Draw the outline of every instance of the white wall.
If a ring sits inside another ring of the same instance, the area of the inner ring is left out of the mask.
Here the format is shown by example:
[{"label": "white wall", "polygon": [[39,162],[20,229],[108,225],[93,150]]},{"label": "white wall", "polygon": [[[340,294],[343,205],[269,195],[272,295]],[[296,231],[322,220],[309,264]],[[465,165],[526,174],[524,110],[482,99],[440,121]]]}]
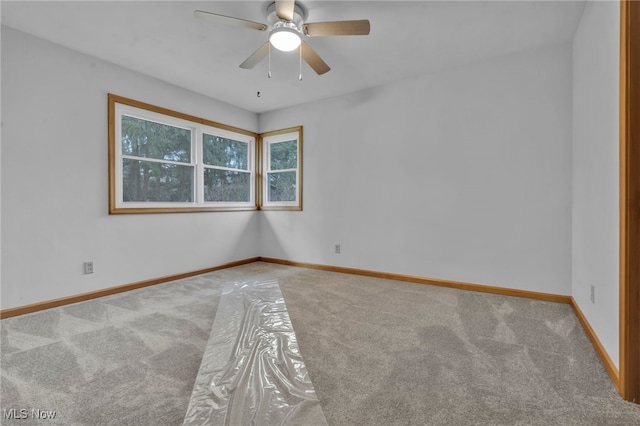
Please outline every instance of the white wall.
[{"label": "white wall", "polygon": [[[570,43],[535,51],[525,52],[356,93],[260,115],[260,131],[303,124],[304,128],[304,212],[264,212],[260,217],[260,255],[321,264],[336,265],[569,295],[571,288],[571,47]],[[332,253],[336,242],[342,245],[342,255]]]},{"label": "white wall", "polygon": [[[573,42],[573,185],[572,294],[612,359],[618,366],[619,352],[619,154],[619,68],[620,6],[618,2],[588,2]],[[595,285],[595,304],[590,301],[590,285]]]},{"label": "white wall", "polygon": [[[2,309],[9,308],[162,276],[196,270],[259,255],[257,248],[257,212],[136,215],[108,216],[107,147],[107,96],[109,92],[253,131],[257,130],[257,115],[4,27],[2,27],[2,248]],[[82,263],[93,259],[96,273],[83,276]]]}]

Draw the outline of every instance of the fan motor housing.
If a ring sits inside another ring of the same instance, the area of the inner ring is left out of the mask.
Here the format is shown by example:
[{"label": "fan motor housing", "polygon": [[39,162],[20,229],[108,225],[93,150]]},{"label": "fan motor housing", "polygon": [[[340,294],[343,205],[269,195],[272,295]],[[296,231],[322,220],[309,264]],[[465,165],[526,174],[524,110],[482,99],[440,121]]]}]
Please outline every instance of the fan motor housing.
[{"label": "fan motor housing", "polygon": [[[294,14],[292,22],[295,24],[298,29],[301,29],[307,17],[307,12],[302,5],[298,2],[296,2],[294,8]],[[276,23],[281,19],[277,16],[276,11],[275,1],[268,5],[267,10],[267,22],[271,28]]]}]

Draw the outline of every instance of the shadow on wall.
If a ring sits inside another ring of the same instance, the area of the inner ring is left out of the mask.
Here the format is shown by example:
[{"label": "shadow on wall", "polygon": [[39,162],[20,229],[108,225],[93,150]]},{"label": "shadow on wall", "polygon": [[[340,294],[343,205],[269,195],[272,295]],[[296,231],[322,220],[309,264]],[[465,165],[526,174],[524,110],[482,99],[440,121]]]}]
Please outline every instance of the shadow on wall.
[{"label": "shadow on wall", "polygon": [[[280,237],[282,235],[292,235],[295,231],[292,227],[290,219],[286,212],[276,212],[279,213],[286,213],[283,215],[277,215],[281,222],[286,221],[285,226],[279,226],[280,233],[276,233],[274,227],[271,222],[273,219],[269,212],[262,211],[258,216],[258,240],[259,256],[270,257],[291,260],[296,260],[295,254],[285,252],[285,246]],[[286,217],[286,219],[281,218]]]},{"label": "shadow on wall", "polygon": [[358,107],[358,106],[371,103],[374,98],[375,100],[378,96],[380,88],[376,87],[361,90],[345,96],[346,104],[345,106],[351,108]]},{"label": "shadow on wall", "polygon": [[[253,211],[241,220],[237,220],[236,228],[241,236],[241,238],[233,238],[227,239],[224,243],[228,245],[227,255],[225,261],[234,261],[248,257],[260,255],[260,238],[259,234],[260,226],[260,212]],[[251,256],[247,256],[249,252]]]}]

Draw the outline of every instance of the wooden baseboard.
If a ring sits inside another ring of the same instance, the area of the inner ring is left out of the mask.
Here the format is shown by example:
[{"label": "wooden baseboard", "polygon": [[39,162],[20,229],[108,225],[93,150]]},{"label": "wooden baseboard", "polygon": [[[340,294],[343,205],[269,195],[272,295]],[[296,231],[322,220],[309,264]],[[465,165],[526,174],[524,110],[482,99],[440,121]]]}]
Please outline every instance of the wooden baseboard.
[{"label": "wooden baseboard", "polygon": [[569,304],[573,309],[608,374],[615,386],[619,389],[619,372],[615,365],[573,297],[561,295],[505,288],[447,280],[443,280],[367,270],[343,267],[292,261],[272,258],[260,257],[260,261],[327,271],[351,274],[387,279],[455,288],[466,290],[512,296]]},{"label": "wooden baseboard", "polygon": [[429,278],[400,274],[344,267],[301,262],[265,257],[256,257],[232,262],[209,268],[147,280],[91,292],[3,310],[0,311],[0,319],[17,316],[119,293],[212,272],[219,270],[260,261],[291,266],[386,279],[454,288],[465,290],[511,296],[569,304],[573,309],[615,386],[619,388],[619,372],[606,351],[573,297],[561,295],[491,286],[462,282]]},{"label": "wooden baseboard", "polygon": [[182,279],[194,276],[208,273],[223,269],[255,262],[260,259],[256,257],[227,263],[209,268],[146,280],[133,283],[66,297],[3,310],[0,310],[0,319],[8,318],[75,303],[141,288],[154,285]]},{"label": "wooden baseboard", "polygon": [[497,294],[511,296],[562,303],[571,303],[571,296],[514,289],[462,282],[447,280],[422,277],[400,274],[343,267],[292,261],[280,259],[264,257],[259,257],[260,261],[279,264],[343,273],[386,279],[440,286],[480,292]]},{"label": "wooden baseboard", "polygon": [[572,296],[569,303],[573,309],[588,337],[591,342],[605,369],[617,389],[620,390],[620,386],[619,371],[612,360],[593,329],[575,300]]}]

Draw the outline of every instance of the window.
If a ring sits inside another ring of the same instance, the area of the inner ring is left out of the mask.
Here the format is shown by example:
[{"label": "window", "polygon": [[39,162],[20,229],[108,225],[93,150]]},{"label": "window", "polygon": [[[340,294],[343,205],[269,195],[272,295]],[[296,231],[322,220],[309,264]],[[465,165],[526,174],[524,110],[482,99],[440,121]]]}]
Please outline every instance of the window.
[{"label": "window", "polygon": [[[259,134],[110,94],[108,98],[109,125],[109,214],[249,210],[302,210],[302,126]],[[261,149],[258,153],[257,140],[261,140]]]},{"label": "window", "polygon": [[253,180],[252,165],[250,159],[250,148],[249,143],[207,133],[203,133],[204,193],[205,202],[237,203],[251,202],[253,198],[252,184]]},{"label": "window", "polygon": [[262,155],[263,163],[262,168],[263,172],[262,181],[262,208],[266,210],[302,210],[302,127],[291,128],[262,134]]},{"label": "window", "polygon": [[115,96],[109,94],[110,213],[140,213],[190,211],[239,210],[256,209],[255,156],[256,134],[209,121]]}]

